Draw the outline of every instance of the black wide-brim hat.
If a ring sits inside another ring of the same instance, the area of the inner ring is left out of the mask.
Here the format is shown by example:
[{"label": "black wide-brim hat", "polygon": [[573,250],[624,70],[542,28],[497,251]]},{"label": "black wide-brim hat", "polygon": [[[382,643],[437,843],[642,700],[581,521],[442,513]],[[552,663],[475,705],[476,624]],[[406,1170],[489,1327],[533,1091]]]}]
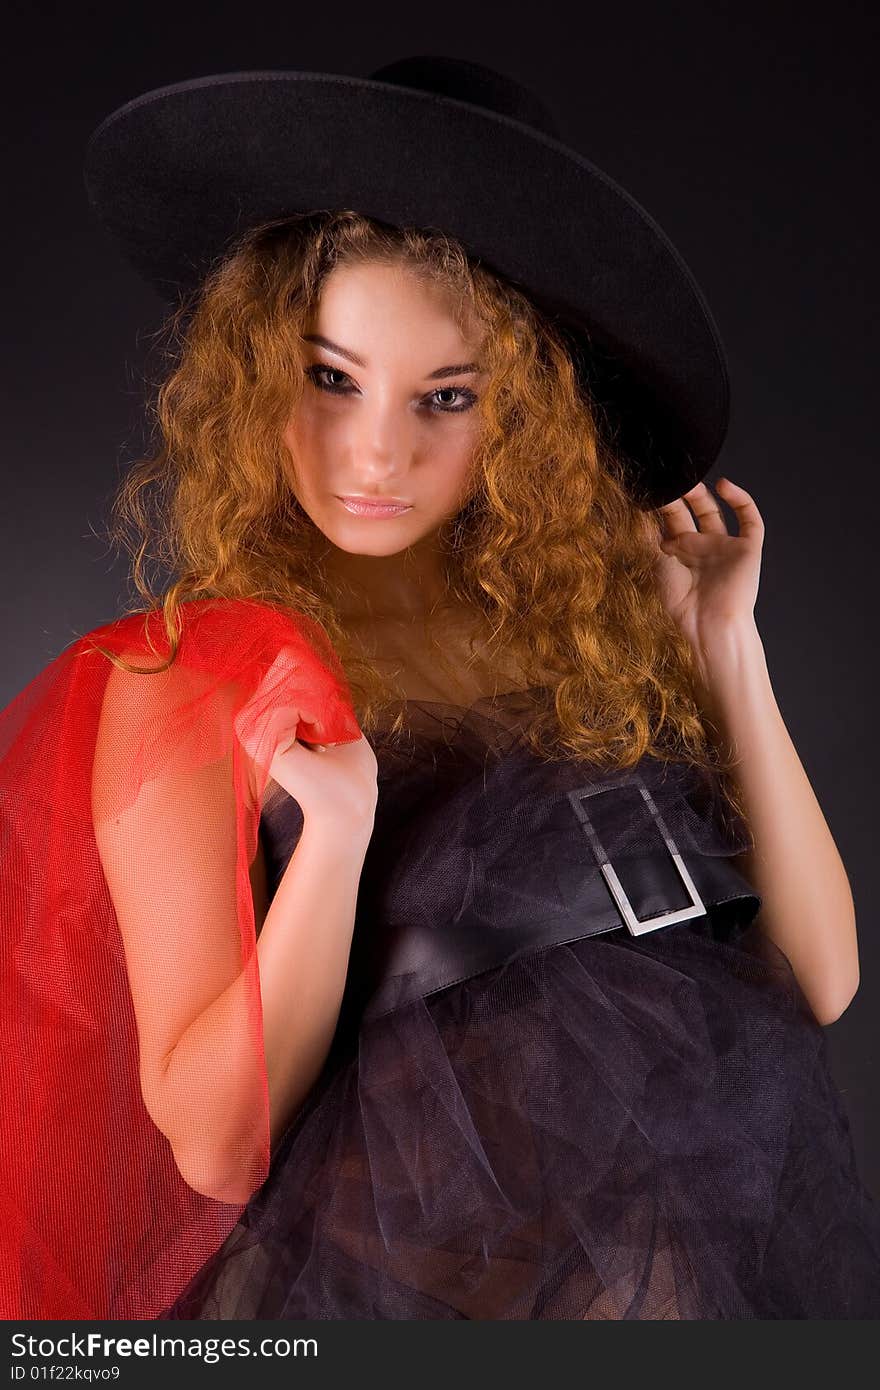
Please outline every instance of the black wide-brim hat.
[{"label": "black wide-brim hat", "polygon": [[719,454],[729,422],[729,380],[721,337],[695,278],[666,234],[629,193],[562,139],[552,114],[534,92],[488,67],[456,59],[430,56],[399,60],[363,78],[306,71],[244,71],[207,76],[151,90],[113,111],[90,135],[83,172],[90,206],[137,272],[169,303],[191,293],[237,237],[256,223],[317,210],[352,209],[385,223],[441,231],[458,239],[472,258],[515,284],[564,331],[582,380],[603,409],[606,439],[625,460],[633,494],[642,506],[656,506],[679,496],[703,477]]}]

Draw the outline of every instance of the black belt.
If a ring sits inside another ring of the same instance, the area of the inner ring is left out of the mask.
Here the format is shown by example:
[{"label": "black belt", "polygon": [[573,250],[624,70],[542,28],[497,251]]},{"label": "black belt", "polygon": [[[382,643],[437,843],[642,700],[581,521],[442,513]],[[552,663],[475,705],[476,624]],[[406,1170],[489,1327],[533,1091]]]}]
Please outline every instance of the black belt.
[{"label": "black belt", "polygon": [[[596,871],[588,873],[573,887],[564,911],[541,913],[508,925],[502,922],[478,929],[468,919],[427,927],[415,923],[385,924],[378,940],[368,932],[362,935],[360,958],[348,978],[359,994],[358,1011],[364,1019],[377,1017],[533,951],[615,930],[628,932],[633,937],[682,924],[725,940],[750,921],[760,908],[762,899],[727,855],[679,852],[642,777],[630,770],[622,780],[574,789],[567,794],[591,848]],[[617,864],[611,863],[588,811],[589,797],[620,785],[639,788],[666,847],[622,857]]]}]

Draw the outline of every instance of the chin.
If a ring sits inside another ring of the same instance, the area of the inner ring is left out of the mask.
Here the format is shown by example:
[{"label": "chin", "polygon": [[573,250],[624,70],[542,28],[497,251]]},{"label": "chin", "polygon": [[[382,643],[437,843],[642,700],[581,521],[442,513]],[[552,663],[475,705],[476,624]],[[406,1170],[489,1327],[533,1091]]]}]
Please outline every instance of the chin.
[{"label": "chin", "polygon": [[352,517],[350,524],[333,519],[333,524],[320,525],[320,529],[335,547],[348,553],[381,556],[389,556],[399,553],[416,544],[436,530],[436,526],[431,525],[414,528],[412,524],[412,514],[408,513],[401,517],[378,520]]},{"label": "chin", "polygon": [[353,536],[349,533],[343,535],[335,531],[326,534],[336,548],[350,554],[372,555],[378,557],[386,557],[402,553],[416,543],[421,537],[403,536],[400,530],[395,534],[391,534],[388,527],[389,534],[372,536]]}]

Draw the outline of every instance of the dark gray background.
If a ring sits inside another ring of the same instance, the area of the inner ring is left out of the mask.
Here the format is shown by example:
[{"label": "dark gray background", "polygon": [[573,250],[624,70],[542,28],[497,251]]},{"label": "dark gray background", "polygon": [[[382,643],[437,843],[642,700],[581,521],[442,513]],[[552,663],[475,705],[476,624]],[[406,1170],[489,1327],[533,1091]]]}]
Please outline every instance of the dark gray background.
[{"label": "dark gray background", "polygon": [[116,615],[126,595],[124,570],[97,537],[118,472],[143,443],[140,375],[149,334],[158,327],[163,305],[130,272],[88,214],[81,178],[81,153],[90,130],[114,107],[151,87],[213,72],[273,66],[360,74],[408,53],[443,52],[488,63],[537,88],[556,107],[570,141],[630,189],[671,235],[706,291],[729,351],[733,390],[732,429],[717,468],[753,492],[767,526],[758,617],[780,706],[850,873],[858,909],[863,982],[853,1004],[826,1034],[867,1184],[880,1197],[880,1120],[877,1011],[880,1004],[875,706],[877,461],[876,432],[878,199],[877,105],[872,88],[880,47],[873,6],[840,0],[829,8],[777,3],[584,4],[573,29],[556,6],[530,6],[519,16],[506,5],[413,6],[404,17],[379,5],[247,3],[51,6],[30,1],[6,6],[8,47],[3,89],[7,210],[3,223],[4,305],[0,590],[4,656],[0,701],[4,704],[75,636]]}]

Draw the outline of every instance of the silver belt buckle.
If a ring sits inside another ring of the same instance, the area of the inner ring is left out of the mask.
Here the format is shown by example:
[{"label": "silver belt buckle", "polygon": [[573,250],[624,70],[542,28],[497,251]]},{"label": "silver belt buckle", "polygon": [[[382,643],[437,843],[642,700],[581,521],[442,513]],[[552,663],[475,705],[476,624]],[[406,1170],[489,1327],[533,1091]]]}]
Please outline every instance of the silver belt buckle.
[{"label": "silver belt buckle", "polygon": [[[590,842],[601,871],[626,926],[633,936],[641,935],[667,925],[688,920],[705,915],[706,910],[691,876],[664,821],[648,788],[638,773],[630,773],[616,781],[569,791],[568,797]],[[657,914],[642,920],[638,918],[591,821],[584,805],[586,798],[619,787],[636,786],[641,793],[664,841],[691,901],[688,906]]]}]

